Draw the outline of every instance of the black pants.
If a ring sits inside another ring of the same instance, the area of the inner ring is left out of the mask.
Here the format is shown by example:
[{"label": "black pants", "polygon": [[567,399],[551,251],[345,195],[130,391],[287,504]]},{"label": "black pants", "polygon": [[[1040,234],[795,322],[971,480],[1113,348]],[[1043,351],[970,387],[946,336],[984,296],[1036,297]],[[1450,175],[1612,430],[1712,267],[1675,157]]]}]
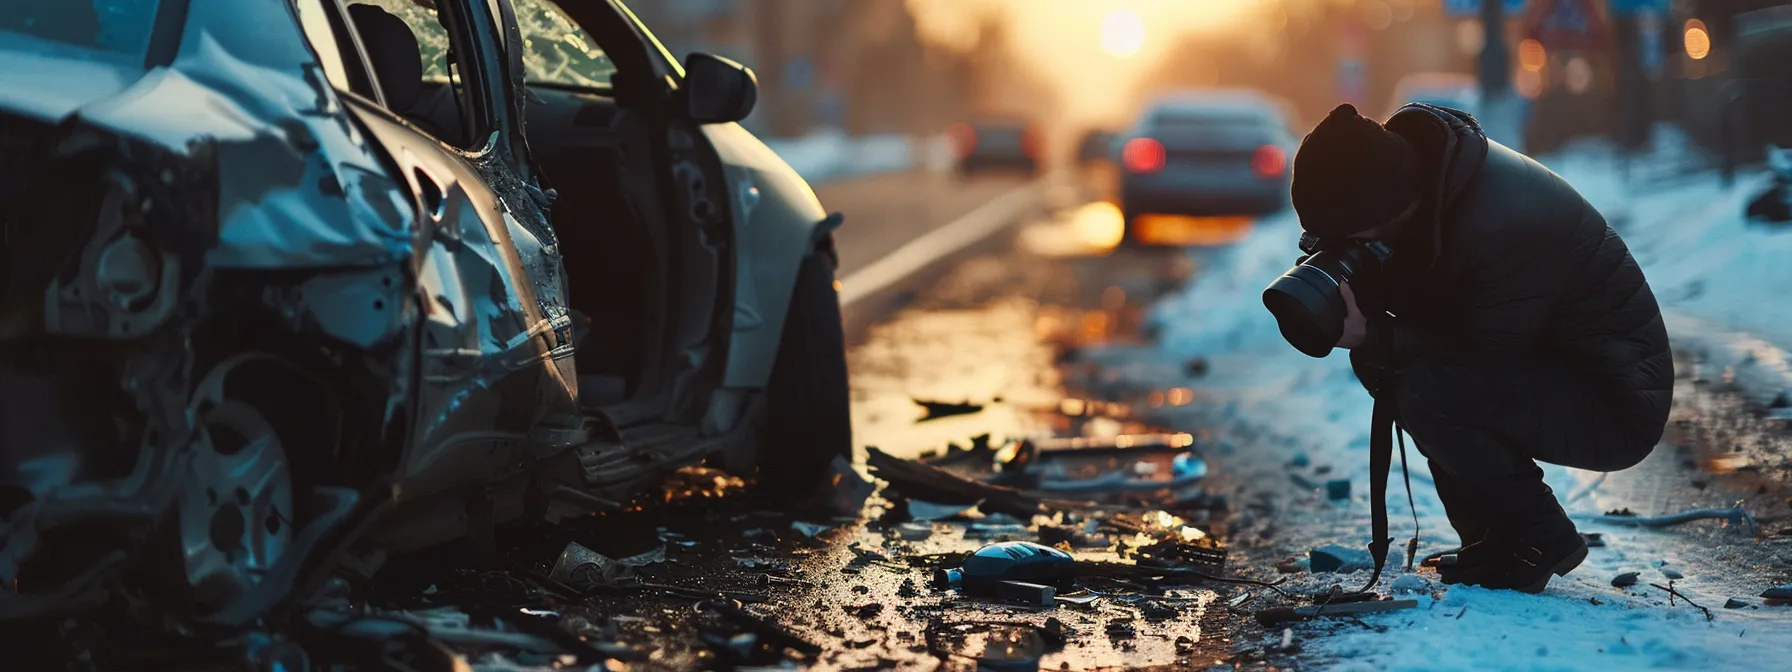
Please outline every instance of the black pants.
[{"label": "black pants", "polygon": [[1477,530],[1492,522],[1561,515],[1537,461],[1603,472],[1631,467],[1647,457],[1660,437],[1666,417],[1641,417],[1654,413],[1626,408],[1615,394],[1566,363],[1537,358],[1477,355],[1421,356],[1403,365],[1384,386],[1370,382],[1385,375],[1377,366],[1353,357],[1360,378],[1374,391],[1391,398],[1398,408],[1399,423],[1427,458],[1452,521],[1467,543],[1480,537]]}]

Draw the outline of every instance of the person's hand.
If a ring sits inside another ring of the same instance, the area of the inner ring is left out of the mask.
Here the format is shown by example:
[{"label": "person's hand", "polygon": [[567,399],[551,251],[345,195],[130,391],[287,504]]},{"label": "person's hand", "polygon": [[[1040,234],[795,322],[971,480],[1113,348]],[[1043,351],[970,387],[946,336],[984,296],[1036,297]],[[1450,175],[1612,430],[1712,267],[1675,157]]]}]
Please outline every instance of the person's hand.
[{"label": "person's hand", "polygon": [[1366,338],[1367,326],[1367,320],[1359,308],[1348,282],[1342,282],[1340,286],[1340,291],[1346,306],[1347,313],[1344,323],[1343,332],[1336,346],[1345,349],[1353,349],[1361,345]]}]

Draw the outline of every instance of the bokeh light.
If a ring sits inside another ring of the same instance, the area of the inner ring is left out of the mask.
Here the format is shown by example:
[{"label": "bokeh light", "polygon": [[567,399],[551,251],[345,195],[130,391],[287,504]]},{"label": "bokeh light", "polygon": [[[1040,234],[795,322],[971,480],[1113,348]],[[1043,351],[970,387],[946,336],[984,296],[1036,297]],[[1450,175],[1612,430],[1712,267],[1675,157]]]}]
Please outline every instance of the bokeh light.
[{"label": "bokeh light", "polygon": [[1137,54],[1143,49],[1146,37],[1144,23],[1136,13],[1128,10],[1117,10],[1107,14],[1100,25],[1100,40],[1103,51],[1109,55],[1118,58],[1128,58]]},{"label": "bokeh light", "polygon": [[1584,57],[1576,56],[1565,65],[1563,79],[1566,87],[1571,93],[1578,94],[1586,92],[1591,86],[1593,75],[1593,71],[1589,62]]},{"label": "bokeh light", "polygon": [[1541,72],[1547,63],[1547,53],[1544,47],[1537,39],[1526,39],[1519,44],[1518,49],[1519,62],[1522,69],[1531,72]]},{"label": "bokeh light", "polygon": [[1686,54],[1693,60],[1699,60],[1708,56],[1711,48],[1710,35],[1705,25],[1700,19],[1690,19],[1685,23],[1684,38],[1684,46]]},{"label": "bokeh light", "polygon": [[1514,84],[1519,93],[1526,98],[1534,99],[1542,94],[1545,82],[1542,71],[1522,70],[1515,75]]}]

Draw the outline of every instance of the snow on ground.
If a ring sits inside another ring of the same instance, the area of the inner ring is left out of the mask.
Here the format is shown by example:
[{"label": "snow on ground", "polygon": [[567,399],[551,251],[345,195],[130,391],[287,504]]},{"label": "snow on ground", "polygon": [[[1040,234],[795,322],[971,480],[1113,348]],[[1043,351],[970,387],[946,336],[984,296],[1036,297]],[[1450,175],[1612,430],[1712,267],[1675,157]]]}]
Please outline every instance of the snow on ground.
[{"label": "snow on ground", "polygon": [[863,136],[850,136],[836,130],[826,130],[795,138],[764,138],[765,142],[808,181],[818,182],[866,174],[906,170],[920,164],[932,166],[942,144],[937,138],[914,139],[903,134],[878,134]]},{"label": "snow on ground", "polygon": [[[1792,608],[1722,609],[1728,595],[1752,596],[1765,585],[1713,558],[1723,552],[1697,546],[1713,538],[1747,540],[1738,530],[1715,530],[1699,541],[1675,532],[1636,531],[1594,524],[1584,518],[1623,504],[1603,489],[1589,497],[1596,474],[1546,465],[1547,478],[1583,530],[1603,532],[1609,546],[1595,549],[1585,565],[1540,596],[1435,585],[1442,598],[1422,597],[1419,609],[1362,618],[1375,629],[1344,625],[1307,648],[1350,669],[1692,669],[1779,668],[1792,645]],[[1159,304],[1152,317],[1164,348],[1177,357],[1206,357],[1209,373],[1197,384],[1192,423],[1217,429],[1218,453],[1240,482],[1287,482],[1287,464],[1300,458],[1336,469],[1324,478],[1350,477],[1354,496],[1277,535],[1305,543],[1336,542],[1359,547],[1368,540],[1367,465],[1369,398],[1353,377],[1344,353],[1316,361],[1286,345],[1261,302],[1260,291],[1297,257],[1298,225],[1291,213],[1262,222],[1249,238],[1208,258],[1194,285]],[[1606,213],[1633,249],[1665,307],[1696,320],[1672,319],[1676,342],[1697,340],[1684,326],[1719,324],[1758,335],[1757,345],[1792,344],[1792,308],[1775,296],[1792,282],[1792,234],[1745,223],[1739,215],[1756,177],[1725,190],[1710,173],[1624,185],[1607,154],[1587,151],[1546,161]],[[1413,477],[1424,554],[1454,545],[1455,538],[1416,450]],[[1655,564],[1664,561],[1687,575],[1678,588],[1715,612],[1714,621],[1646,585],[1667,582]],[[1389,507],[1393,537],[1403,543],[1412,530],[1397,471],[1390,480]],[[1182,384],[1159,363],[1114,363],[1121,375],[1153,385]],[[1610,587],[1609,579],[1621,571],[1641,571],[1641,585],[1628,591]],[[1338,579],[1354,588],[1366,577],[1360,574]],[[1650,459],[1674,460],[1666,448]],[[1630,495],[1650,486],[1633,483]]]}]

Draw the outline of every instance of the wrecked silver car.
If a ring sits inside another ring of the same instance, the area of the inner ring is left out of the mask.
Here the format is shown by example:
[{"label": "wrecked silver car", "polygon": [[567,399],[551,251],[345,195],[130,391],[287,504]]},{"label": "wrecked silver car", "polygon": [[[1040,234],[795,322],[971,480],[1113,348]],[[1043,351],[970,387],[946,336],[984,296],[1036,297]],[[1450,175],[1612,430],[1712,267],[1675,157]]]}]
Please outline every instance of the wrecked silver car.
[{"label": "wrecked silver car", "polygon": [[391,554],[485,533],[495,524],[532,515],[552,520],[613,507],[672,470],[704,460],[758,477],[765,492],[792,494],[814,485],[851,443],[831,232],[841,217],[825,213],[807,184],[739,124],[757,98],[752,72],[722,58],[694,53],[681,66],[619,0],[21,0],[0,11],[0,382],[0,621],[123,605],[183,629],[244,626],[345,563],[363,571]]}]

